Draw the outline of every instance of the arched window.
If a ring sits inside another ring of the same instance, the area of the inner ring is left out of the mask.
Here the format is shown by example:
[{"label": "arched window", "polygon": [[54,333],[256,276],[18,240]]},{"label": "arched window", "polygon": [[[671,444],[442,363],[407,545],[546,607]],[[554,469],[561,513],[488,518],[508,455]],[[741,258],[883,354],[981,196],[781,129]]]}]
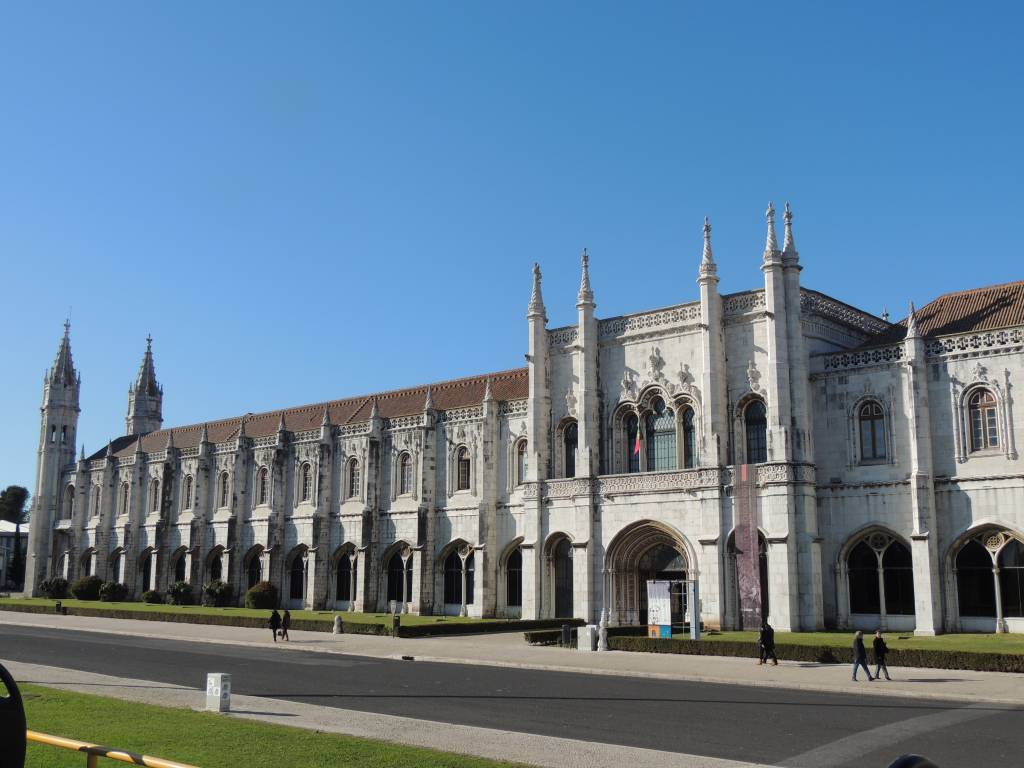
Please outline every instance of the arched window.
[{"label": "arched window", "polygon": [[110,569],[111,575],[111,581],[115,583],[120,583],[122,580],[122,568],[123,556],[122,552],[120,550],[113,552]]},{"label": "arched window", "polygon": [[[400,603],[404,600],[411,600],[412,594],[412,556],[408,560],[407,564],[404,568],[400,552],[395,552],[388,562],[388,582],[387,597],[388,601],[393,600]],[[405,578],[404,591],[403,595],[403,569]]]},{"label": "arched window", "polygon": [[878,559],[875,551],[866,541],[862,541],[851,550],[847,560],[850,601],[850,612],[856,614],[879,614],[881,609],[878,575]]},{"label": "arched window", "polygon": [[882,560],[886,615],[913,615],[915,611],[912,560],[910,550],[900,542],[893,540],[883,553]]},{"label": "arched window", "polygon": [[152,578],[151,559],[153,556],[151,551],[147,551],[142,556],[139,567],[142,574],[142,593],[149,591],[152,587]]},{"label": "arched window", "polygon": [[515,483],[518,485],[526,482],[527,474],[527,454],[528,444],[526,440],[521,440],[516,444],[515,457]]},{"label": "arched window", "polygon": [[1012,539],[999,551],[998,560],[999,574],[1004,617],[1024,617],[1024,545],[1018,539]]},{"label": "arched window", "polygon": [[209,575],[210,581],[217,581],[222,579],[222,556],[221,552],[217,552],[210,560]]},{"label": "arched window", "polygon": [[224,508],[228,506],[229,500],[229,475],[225,470],[220,477],[220,500],[219,507]]},{"label": "arched window", "polygon": [[182,509],[191,509],[193,502],[193,477],[189,475],[184,478],[184,485],[182,503]]},{"label": "arched window", "polygon": [[993,394],[987,389],[979,389],[970,396],[968,403],[968,407],[971,430],[971,449],[975,451],[998,448],[999,438],[997,425],[996,400]]},{"label": "arched window", "polygon": [[407,453],[402,453],[399,464],[399,495],[406,495],[412,493],[412,463],[411,456]]},{"label": "arched window", "polygon": [[465,562],[466,587],[465,604],[470,605],[474,604],[475,587],[475,553],[470,553]]},{"label": "arched window", "polygon": [[457,454],[457,490],[469,490],[470,486],[470,456],[467,447],[460,447]]},{"label": "arched window", "polygon": [[683,413],[682,421],[683,429],[683,463],[684,469],[693,469],[696,465],[695,415],[692,408],[686,408]]},{"label": "arched window", "polygon": [[444,561],[444,603],[450,605],[462,605],[462,562],[457,551],[452,550]]},{"label": "arched window", "polygon": [[129,511],[129,484],[125,482],[121,484],[120,495],[120,515],[127,515]]},{"label": "arched window", "polygon": [[300,469],[300,502],[310,501],[312,490],[312,476],[311,465],[308,463],[303,463]]},{"label": "arched window", "polygon": [[522,603],[522,555],[521,550],[517,547],[509,556],[507,560],[506,571],[506,603],[507,607],[521,607]]},{"label": "arched window", "polygon": [[352,597],[353,572],[351,560],[348,554],[342,554],[338,559],[336,575],[336,588],[335,599],[338,601],[350,601]]},{"label": "arched window", "polygon": [[150,489],[151,487],[151,510],[154,512],[160,512],[160,481],[154,478],[151,482]]},{"label": "arched window", "polygon": [[262,580],[262,559],[258,551],[252,553],[249,558],[247,572],[247,588],[251,588]]},{"label": "arched window", "polygon": [[261,467],[258,473],[257,480],[257,505],[267,505],[269,497],[269,470],[265,467]]},{"label": "arched window", "polygon": [[353,458],[348,461],[348,475],[347,498],[358,498],[360,489],[360,465],[357,459]]},{"label": "arched window", "polygon": [[188,581],[187,574],[187,561],[185,552],[181,552],[176,560],[174,569],[175,579],[176,582],[184,582]]},{"label": "arched window", "polygon": [[995,591],[993,576],[993,562],[989,551],[976,539],[972,538],[963,545],[956,557],[955,565],[960,615],[972,617],[996,617]]},{"label": "arched window", "polygon": [[624,425],[626,437],[626,458],[625,463],[628,473],[636,473],[640,471],[640,445],[639,422],[637,415],[634,413],[629,413],[624,420]]},{"label": "arched window", "polygon": [[94,517],[100,514],[101,500],[101,486],[97,483],[93,488],[91,509],[91,513]]},{"label": "arched window", "polygon": [[65,489],[63,504],[63,518],[70,519],[73,517],[74,509],[74,499],[75,489],[73,485],[68,485]]},{"label": "arched window", "polygon": [[555,590],[554,611],[554,618],[567,618],[573,616],[573,554],[570,542],[567,538],[562,538],[555,547],[553,553],[554,586]]},{"label": "arched window", "polygon": [[94,554],[92,550],[87,550],[82,559],[82,571],[84,576],[88,576],[92,575],[93,559]]},{"label": "arched window", "polygon": [[293,557],[290,569],[290,576],[289,580],[290,584],[289,596],[291,600],[302,600],[305,589],[305,561],[301,554]]},{"label": "arched window", "polygon": [[767,461],[767,428],[766,409],[764,403],[758,399],[745,406],[744,419],[746,443],[746,463],[750,464],[763,463]]},{"label": "arched window", "polygon": [[858,416],[860,432],[861,461],[873,461],[886,459],[886,450],[884,432],[884,417],[882,408],[879,403],[873,401],[862,404],[858,411]]},{"label": "arched window", "polygon": [[563,434],[564,466],[564,477],[569,478],[575,477],[576,471],[576,456],[578,445],[578,424],[574,421],[569,423],[564,427]]},{"label": "arched window", "polygon": [[655,471],[674,470],[677,466],[676,424],[674,411],[666,406],[662,398],[655,398],[652,404],[652,409],[646,418],[645,430],[647,441],[647,471]]}]

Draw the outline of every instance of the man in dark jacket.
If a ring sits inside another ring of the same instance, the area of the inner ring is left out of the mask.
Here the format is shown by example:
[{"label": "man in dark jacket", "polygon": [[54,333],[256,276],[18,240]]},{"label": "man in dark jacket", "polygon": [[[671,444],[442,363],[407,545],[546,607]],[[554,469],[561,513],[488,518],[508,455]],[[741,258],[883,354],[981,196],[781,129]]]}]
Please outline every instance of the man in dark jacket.
[{"label": "man in dark jacket", "polygon": [[288,633],[290,626],[291,618],[289,609],[285,609],[282,619],[281,626],[281,636],[283,640],[290,640]]},{"label": "man in dark jacket", "polygon": [[875,676],[876,680],[880,678],[880,673],[884,671],[886,680],[891,681],[886,664],[887,646],[882,635],[881,630],[877,630],[873,642],[873,649],[876,667]]},{"label": "man in dark jacket", "polygon": [[273,638],[275,643],[277,642],[277,634],[281,624],[281,617],[277,610],[274,609],[269,619],[269,625],[272,631]]},{"label": "man in dark jacket", "polygon": [[859,667],[863,667],[865,674],[867,674],[869,682],[874,680],[867,665],[867,657],[866,650],[863,639],[863,632],[858,630],[855,634],[853,645],[853,659],[852,680],[857,682],[857,674]]},{"label": "man in dark jacket", "polygon": [[760,656],[759,665],[765,664],[770,657],[774,665],[778,664],[777,658],[775,653],[774,630],[764,619],[759,635],[758,643],[760,651]]}]

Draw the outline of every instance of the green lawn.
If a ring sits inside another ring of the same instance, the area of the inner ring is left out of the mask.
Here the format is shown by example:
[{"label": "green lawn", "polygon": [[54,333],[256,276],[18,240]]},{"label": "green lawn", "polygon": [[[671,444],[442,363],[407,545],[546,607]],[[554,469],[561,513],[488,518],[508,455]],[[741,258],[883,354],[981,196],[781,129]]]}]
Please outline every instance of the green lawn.
[{"label": "green lawn", "polygon": [[[884,632],[884,636],[889,649],[912,649],[1024,654],[1024,634],[948,634],[931,637],[914,637],[912,632]],[[775,638],[778,644],[848,647],[852,645],[853,631],[840,632],[776,633]],[[711,641],[737,641],[756,642],[758,633],[751,631],[726,631],[701,635],[703,640]],[[873,633],[865,633],[865,640],[869,647]]]},{"label": "green lawn", "polygon": [[[22,687],[29,729],[208,768],[237,768],[241,766],[284,768],[334,768],[338,766],[358,766],[362,768],[404,767],[490,768],[512,764],[368,740],[234,718],[218,714],[137,704],[114,699],[27,685]],[[82,768],[86,761],[81,754],[45,745],[29,744],[26,765],[36,768]],[[100,766],[114,766],[122,764],[100,759]]]},{"label": "green lawn", "polygon": [[[176,612],[203,615],[221,615],[266,618],[271,611],[265,609],[225,608],[198,606],[180,606],[134,602],[110,602],[77,600],[69,598],[60,602],[69,608],[96,608],[145,613],[160,612]],[[345,622],[385,624],[390,627],[392,619],[390,614],[377,614],[342,611],[318,611],[292,610],[292,618],[332,623],[335,615],[340,615]],[[432,624],[440,622],[459,623],[490,621],[496,620],[451,616],[423,616],[404,614],[401,618],[402,625],[409,626]],[[9,598],[0,600],[0,610],[5,605],[24,605],[53,607],[55,601],[42,598]]]}]

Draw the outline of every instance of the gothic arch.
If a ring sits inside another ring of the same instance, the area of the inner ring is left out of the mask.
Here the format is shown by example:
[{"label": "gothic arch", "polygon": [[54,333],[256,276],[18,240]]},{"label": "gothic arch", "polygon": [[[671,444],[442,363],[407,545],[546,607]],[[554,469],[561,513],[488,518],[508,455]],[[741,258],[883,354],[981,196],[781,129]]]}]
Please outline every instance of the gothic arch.
[{"label": "gothic arch", "polygon": [[189,583],[191,579],[188,567],[188,548],[185,546],[180,546],[172,552],[170,559],[170,565],[168,582],[172,584],[182,581]]},{"label": "gothic arch", "polygon": [[352,541],[346,541],[335,549],[330,561],[329,600],[335,603],[343,603],[346,605],[336,607],[354,610],[358,585],[358,548]]},{"label": "gothic arch", "polygon": [[542,580],[542,614],[551,618],[566,618],[574,616],[575,609],[574,600],[574,580],[575,562],[574,539],[568,532],[558,531],[549,534],[543,546],[544,566]]},{"label": "gothic arch", "polygon": [[[515,538],[504,547],[498,561],[499,572],[498,585],[498,602],[500,610],[506,617],[517,618],[521,616],[522,606],[522,553],[521,546],[524,540],[523,535]],[[510,569],[517,554],[518,571]],[[514,600],[518,596],[518,603]]]},{"label": "gothic arch", "polygon": [[[555,444],[554,459],[555,478],[576,477],[576,468],[580,447],[578,441],[578,419],[573,416],[566,416],[559,421],[554,431]],[[575,429],[576,441],[576,447],[572,460],[573,475],[567,475],[568,459],[566,441],[567,434],[571,427]]]},{"label": "gothic arch", "polygon": [[309,573],[309,548],[304,544],[299,544],[290,550],[285,560],[286,586],[285,592],[282,596],[282,601],[285,606],[293,608],[302,608],[307,598],[307,588]]},{"label": "gothic arch", "polygon": [[256,544],[247,551],[243,558],[243,567],[245,576],[244,581],[244,585],[246,590],[251,588],[259,582],[268,580],[269,574],[264,572],[264,563],[262,557],[265,551],[266,551],[262,545]]},{"label": "gothic arch", "polygon": [[[749,463],[747,455],[747,442],[746,413],[748,408],[755,402],[759,402],[764,406],[766,417],[766,422],[770,423],[771,411],[767,400],[763,393],[749,390],[738,398],[733,408],[732,431],[732,442],[735,465]],[[765,439],[766,445],[766,460],[771,460],[771,446],[769,438],[770,431],[766,429]]]},{"label": "gothic arch", "polygon": [[[890,400],[875,392],[864,392],[852,404],[847,414],[849,429],[849,444],[851,451],[850,466],[866,463],[876,464],[895,463],[892,410]],[[864,406],[874,403],[882,410],[882,424],[885,455],[877,459],[865,459],[862,440],[861,419],[861,410]]]},{"label": "gothic arch", "polygon": [[224,556],[226,551],[224,545],[216,545],[210,549],[205,558],[204,563],[204,573],[206,578],[203,580],[208,583],[217,580],[228,582],[227,564],[224,561]]},{"label": "gothic arch", "polygon": [[[838,624],[843,627],[865,629],[897,629],[901,631],[912,629],[914,610],[913,556],[911,542],[890,527],[877,523],[869,523],[858,528],[849,535],[837,551],[835,561]],[[866,554],[869,550],[875,556],[856,568],[850,568],[850,560],[857,550]],[[853,616],[871,616],[861,627],[852,620]],[[907,564],[903,563],[904,552]]]},{"label": "gothic arch", "polygon": [[625,526],[612,539],[605,553],[605,569],[608,578],[607,593],[611,595],[610,616],[613,622],[619,624],[636,624],[641,622],[646,609],[646,593],[641,593],[640,567],[642,558],[649,553],[658,550],[666,553],[672,549],[681,557],[686,578],[699,578],[696,553],[689,541],[674,527],[661,521],[641,520]]},{"label": "gothic arch", "polygon": [[110,581],[117,583],[125,583],[125,551],[123,547],[117,546],[109,553],[107,570],[110,577]]},{"label": "gothic arch", "polygon": [[[391,544],[384,552],[380,562],[380,570],[378,590],[379,602],[383,610],[388,610],[390,601],[394,600],[400,604],[407,603],[413,599],[415,549],[408,540],[401,539]],[[408,554],[403,563],[403,552]],[[404,592],[403,589],[403,575],[404,577]]]}]

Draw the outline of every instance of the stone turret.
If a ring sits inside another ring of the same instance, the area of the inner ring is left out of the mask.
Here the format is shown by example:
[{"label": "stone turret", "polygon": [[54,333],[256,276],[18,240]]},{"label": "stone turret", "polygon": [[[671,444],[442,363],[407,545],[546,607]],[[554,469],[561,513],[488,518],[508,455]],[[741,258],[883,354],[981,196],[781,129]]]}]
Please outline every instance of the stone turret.
[{"label": "stone turret", "polygon": [[126,418],[126,433],[132,435],[143,434],[160,429],[162,422],[162,388],[156,380],[152,349],[152,337],[147,335],[147,345],[135,382],[129,387],[128,408]]},{"label": "stone turret", "polygon": [[597,321],[595,315],[596,306],[589,276],[589,255],[584,247],[581,256],[581,282],[577,299],[578,321],[578,353],[580,357],[578,391],[578,445],[576,461],[576,477],[588,477],[599,473],[600,417],[600,388],[598,380],[598,352],[599,346]]},{"label": "stone turret", "polygon": [[25,580],[25,594],[32,596],[38,595],[38,584],[51,570],[53,522],[59,514],[63,491],[60,473],[75,462],[75,449],[81,380],[74,367],[70,341],[70,322],[65,322],[63,335],[53,365],[44,376],[39,441],[37,455],[37,472],[32,504],[32,524],[30,531]]},{"label": "stone turret", "polygon": [[702,456],[701,463],[707,465],[723,465],[727,463],[727,441],[725,437],[728,433],[725,343],[721,298],[718,288],[717,268],[713,256],[711,240],[711,227],[709,219],[705,216],[703,228],[703,251],[697,281],[700,290],[701,310],[701,391],[705,441],[701,451]]}]

